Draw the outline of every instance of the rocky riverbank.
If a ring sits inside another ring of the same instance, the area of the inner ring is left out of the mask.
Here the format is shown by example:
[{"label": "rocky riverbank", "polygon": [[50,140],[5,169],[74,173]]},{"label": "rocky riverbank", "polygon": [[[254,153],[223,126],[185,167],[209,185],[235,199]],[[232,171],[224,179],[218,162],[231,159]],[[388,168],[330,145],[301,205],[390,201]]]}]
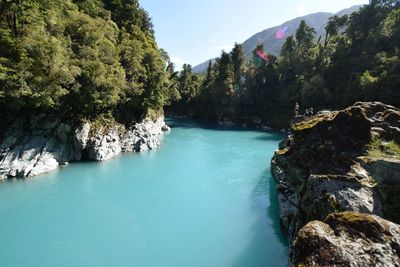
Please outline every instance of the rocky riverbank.
[{"label": "rocky riverbank", "polygon": [[380,103],[360,103],[343,110],[321,113],[308,120],[292,125],[292,134],[282,143],[272,159],[271,170],[277,184],[281,223],[288,231],[289,238],[292,243],[290,250],[291,263],[296,266],[334,265],[341,266],[400,266],[400,225],[400,179],[400,109]]},{"label": "rocky riverbank", "polygon": [[54,170],[69,163],[83,160],[92,161],[104,161],[112,158],[123,152],[138,152],[156,148],[160,145],[159,137],[162,133],[170,130],[164,121],[164,116],[154,120],[148,119],[128,127],[114,122],[100,125],[88,122],[76,124],[63,122],[55,118],[50,118],[46,116],[36,116],[32,118],[19,118],[5,131],[0,140],[0,180],[15,177],[27,177],[34,176]]}]

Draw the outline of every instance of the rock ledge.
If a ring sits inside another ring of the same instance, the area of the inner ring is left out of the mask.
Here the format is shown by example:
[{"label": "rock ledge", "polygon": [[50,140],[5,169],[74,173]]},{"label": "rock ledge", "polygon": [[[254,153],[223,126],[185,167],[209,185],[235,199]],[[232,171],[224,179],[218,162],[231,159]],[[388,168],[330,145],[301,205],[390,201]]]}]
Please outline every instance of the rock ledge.
[{"label": "rock ledge", "polygon": [[122,125],[115,123],[105,126],[97,127],[88,122],[77,125],[65,123],[57,119],[52,119],[42,116],[38,116],[33,118],[19,118],[4,132],[4,137],[0,142],[0,180],[15,177],[29,177],[34,176],[54,170],[60,166],[65,165],[71,162],[84,160],[97,161],[104,161],[115,157],[122,152],[138,152],[156,148],[160,145],[160,136],[165,132],[170,130],[164,121],[164,116],[154,120],[147,119],[128,128]]}]

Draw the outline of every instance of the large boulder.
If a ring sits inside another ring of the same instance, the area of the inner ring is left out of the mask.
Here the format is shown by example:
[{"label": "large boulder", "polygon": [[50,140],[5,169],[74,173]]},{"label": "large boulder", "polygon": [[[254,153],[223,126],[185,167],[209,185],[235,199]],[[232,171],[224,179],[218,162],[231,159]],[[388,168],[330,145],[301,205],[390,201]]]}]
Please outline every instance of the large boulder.
[{"label": "large boulder", "polygon": [[17,119],[14,124],[9,127],[5,134],[5,138],[0,141],[0,178],[21,177],[28,177],[51,171],[58,168],[58,166],[65,164],[71,160],[71,156],[69,142],[70,127],[68,125],[61,123],[57,120],[39,116],[31,119],[23,118]]},{"label": "large boulder", "polygon": [[294,248],[291,254],[291,260],[295,266],[400,266],[400,226],[391,222],[374,215],[351,212],[343,212],[329,215],[324,222],[318,221],[313,221],[309,223],[300,230],[294,243]]},{"label": "large boulder", "polygon": [[100,128],[91,138],[87,147],[88,151],[88,159],[96,161],[105,161],[115,157],[120,154],[122,150],[119,136],[117,128],[114,128],[107,132],[103,133]]},{"label": "large boulder", "polygon": [[135,124],[135,125],[126,131],[121,140],[122,150],[124,152],[134,151],[139,152],[146,151],[150,149],[154,149],[160,145],[159,137],[165,132],[171,131],[170,129],[165,123],[162,117],[154,121],[147,119],[140,123]]}]

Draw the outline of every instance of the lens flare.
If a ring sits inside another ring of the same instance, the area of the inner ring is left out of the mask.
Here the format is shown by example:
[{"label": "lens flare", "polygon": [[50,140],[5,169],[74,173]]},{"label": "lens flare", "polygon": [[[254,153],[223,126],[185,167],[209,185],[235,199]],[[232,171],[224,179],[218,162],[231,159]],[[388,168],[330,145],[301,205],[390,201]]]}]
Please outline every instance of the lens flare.
[{"label": "lens flare", "polygon": [[276,38],[279,39],[284,39],[286,34],[287,29],[286,25],[284,28],[279,28],[276,33]]}]

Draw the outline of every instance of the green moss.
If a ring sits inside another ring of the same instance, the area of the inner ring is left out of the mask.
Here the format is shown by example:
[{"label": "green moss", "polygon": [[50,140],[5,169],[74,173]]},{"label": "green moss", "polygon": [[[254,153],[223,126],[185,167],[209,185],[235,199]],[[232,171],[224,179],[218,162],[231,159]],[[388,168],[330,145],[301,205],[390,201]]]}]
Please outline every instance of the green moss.
[{"label": "green moss", "polygon": [[[331,175],[327,174],[329,175],[318,175],[318,179],[322,181],[324,180],[328,180],[340,182],[351,182],[355,184],[358,184],[363,185],[363,183],[353,175],[345,175],[347,174],[339,175]],[[327,195],[324,196],[327,197]]]},{"label": "green moss", "polygon": [[337,112],[332,112],[332,115],[323,115],[315,116],[308,120],[303,121],[292,125],[292,130],[295,131],[301,131],[307,129],[313,128],[315,126],[319,123],[323,121],[333,120],[336,116],[339,113]]},{"label": "green moss", "polygon": [[384,141],[380,139],[375,139],[367,146],[368,156],[375,158],[391,158],[400,159],[400,145],[393,141],[387,142]]},{"label": "green moss", "polygon": [[147,111],[146,116],[144,117],[151,119],[153,121],[157,120],[160,116],[164,115],[164,112],[162,108],[156,109],[150,109],[150,107]]},{"label": "green moss", "polygon": [[286,147],[282,149],[275,152],[279,155],[284,155],[290,150],[288,149],[290,148]]},{"label": "green moss", "polygon": [[345,212],[343,212],[329,215],[328,218],[335,218],[338,222],[351,223],[360,223],[367,222],[371,224],[375,224],[377,223],[375,219],[371,216],[366,214],[359,213],[347,211]]},{"label": "green moss", "polygon": [[333,228],[336,229],[341,227],[345,227],[352,235],[359,236],[364,236],[368,238],[377,239],[379,240],[383,238],[384,235],[388,233],[388,225],[383,221],[379,221],[373,216],[369,214],[365,214],[347,211],[343,212],[331,214],[326,218],[325,222]]},{"label": "green moss", "polygon": [[116,122],[114,118],[110,116],[99,116],[95,120],[91,122],[91,126],[89,136],[93,136],[95,133],[99,132],[103,134],[105,134],[109,133],[111,129],[116,129],[120,134],[124,132],[124,126]]},{"label": "green moss", "polygon": [[[334,260],[335,254],[327,237],[333,234],[333,232],[329,225],[319,221],[312,221],[306,225],[299,231],[298,235],[293,244],[294,248],[293,249],[295,259],[294,266],[315,266],[315,259],[320,260],[317,262],[323,262],[326,264],[335,264]],[[323,234],[318,229],[323,228]]]}]

